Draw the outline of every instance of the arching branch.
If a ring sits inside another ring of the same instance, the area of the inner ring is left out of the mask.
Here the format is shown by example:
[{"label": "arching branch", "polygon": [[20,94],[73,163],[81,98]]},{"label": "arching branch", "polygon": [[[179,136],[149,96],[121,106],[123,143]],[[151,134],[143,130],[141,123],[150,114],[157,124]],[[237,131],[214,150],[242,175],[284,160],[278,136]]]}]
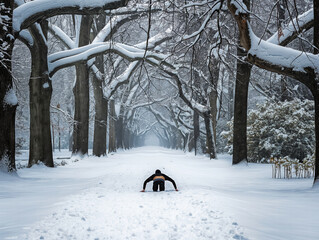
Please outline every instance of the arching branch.
[{"label": "arching branch", "polygon": [[28,2],[16,8],[13,12],[13,28],[15,32],[18,32],[29,27],[36,22],[58,15],[71,14],[87,15],[88,14],[98,14],[105,10],[110,10],[119,8],[127,5],[128,0],[92,0],[88,1],[68,0],[39,0],[35,1]]}]

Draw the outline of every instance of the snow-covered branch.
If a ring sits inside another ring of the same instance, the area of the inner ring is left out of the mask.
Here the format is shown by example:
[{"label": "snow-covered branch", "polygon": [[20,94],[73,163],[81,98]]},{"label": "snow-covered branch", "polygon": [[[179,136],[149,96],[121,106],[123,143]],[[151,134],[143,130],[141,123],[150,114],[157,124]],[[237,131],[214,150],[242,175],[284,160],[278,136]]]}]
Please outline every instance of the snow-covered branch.
[{"label": "snow-covered branch", "polygon": [[105,10],[116,9],[127,5],[128,0],[92,0],[88,1],[70,0],[37,0],[28,2],[16,8],[13,12],[13,28],[16,33],[22,30],[27,28],[36,22],[51,17],[58,15],[69,14],[77,14],[81,15],[88,14],[98,14]]},{"label": "snow-covered branch", "polygon": [[148,51],[146,55],[144,50],[131,46],[119,43],[109,42],[104,42],[102,43],[97,43],[74,49],[68,50],[53,54],[49,56],[49,66],[50,76],[54,75],[54,73],[60,69],[67,67],[72,66],[77,63],[82,62],[86,62],[90,59],[104,53],[111,52],[116,53],[122,57],[132,62],[137,60],[141,60],[143,59],[147,62],[153,65],[158,65],[164,64],[169,65],[168,63],[163,61],[168,57],[165,55]]},{"label": "snow-covered branch", "polygon": [[[319,56],[312,54],[281,46],[262,40],[255,35],[248,21],[248,13],[241,12],[238,14],[237,4],[231,4],[234,1],[228,0],[228,5],[229,9],[236,21],[238,25],[240,33],[240,43],[245,48],[248,53],[248,61],[257,66],[270,71],[286,75],[299,80],[311,88],[309,79],[313,79],[315,73],[319,73]],[[243,5],[242,1],[237,0],[237,2],[241,2]]]},{"label": "snow-covered branch", "polygon": [[106,99],[110,98],[117,89],[122,85],[128,82],[129,78],[131,77],[135,70],[138,66],[140,61],[135,61],[131,63],[130,63],[129,67],[120,75],[114,79],[104,91],[104,96]]},{"label": "snow-covered branch", "polygon": [[279,45],[284,46],[286,45],[294,39],[301,33],[313,27],[314,19],[314,14],[313,9],[308,10],[308,11],[294,19],[284,28],[279,32],[278,31],[270,37],[267,41],[268,42]]},{"label": "snow-covered branch", "polygon": [[195,43],[198,39],[200,35],[204,30],[208,23],[214,13],[220,9],[221,5],[220,1],[217,1],[214,5],[210,11],[210,13],[206,18],[202,24],[199,29],[192,33],[192,34],[184,36],[182,39],[182,40],[186,40],[190,39],[194,37],[196,37],[196,40],[194,41]]}]

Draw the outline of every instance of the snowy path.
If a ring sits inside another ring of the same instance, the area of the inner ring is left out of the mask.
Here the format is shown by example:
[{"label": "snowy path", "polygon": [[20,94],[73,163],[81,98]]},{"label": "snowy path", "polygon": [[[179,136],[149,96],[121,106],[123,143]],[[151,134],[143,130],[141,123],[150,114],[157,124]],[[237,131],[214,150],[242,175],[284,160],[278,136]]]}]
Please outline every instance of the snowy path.
[{"label": "snowy path", "polygon": [[[248,168],[244,166],[232,167],[228,157],[210,161],[204,157],[197,157],[178,151],[147,147],[119,153],[102,159],[92,157],[66,166],[50,169],[40,167],[19,170],[20,179],[13,184],[17,189],[10,192],[9,189],[0,190],[0,239],[47,239],[51,240],[66,239],[139,239],[168,239],[195,240],[218,239],[222,240],[233,239],[254,239],[259,240],[274,239],[314,239],[318,234],[318,217],[313,213],[319,210],[318,198],[319,194],[311,189],[311,180],[298,180],[286,181],[270,179],[270,166],[253,165]],[[175,180],[180,191],[175,193],[170,182],[165,183],[167,191],[155,193],[151,191],[151,182],[147,186],[147,192],[141,194],[142,182],[157,169],[160,169]],[[12,204],[17,204],[25,211],[16,211]]]}]

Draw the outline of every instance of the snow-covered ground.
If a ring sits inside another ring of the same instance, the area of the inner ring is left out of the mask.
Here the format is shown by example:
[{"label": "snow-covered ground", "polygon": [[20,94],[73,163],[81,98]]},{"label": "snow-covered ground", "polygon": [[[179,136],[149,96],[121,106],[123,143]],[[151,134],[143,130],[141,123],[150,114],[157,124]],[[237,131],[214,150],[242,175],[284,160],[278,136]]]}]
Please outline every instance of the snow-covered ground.
[{"label": "snow-covered ground", "polygon": [[[210,160],[203,156],[194,157],[192,154],[155,147],[144,147],[114,154],[104,158],[89,157],[75,162],[75,158],[65,160],[69,164],[52,168],[40,166],[19,169],[15,177],[0,172],[0,239],[68,239],[120,239],[162,239],[196,240],[201,239],[240,239],[273,240],[286,239],[292,240],[319,239],[319,190],[311,189],[312,179],[271,179],[271,166],[254,164],[235,166],[231,166],[231,157],[227,155],[219,156],[219,160]],[[151,192],[151,182],[147,186],[147,192],[141,193],[143,181],[152,174],[157,168],[175,180],[180,191],[174,191],[171,183],[166,183],[167,192]],[[67,151],[59,155],[71,155]]]}]

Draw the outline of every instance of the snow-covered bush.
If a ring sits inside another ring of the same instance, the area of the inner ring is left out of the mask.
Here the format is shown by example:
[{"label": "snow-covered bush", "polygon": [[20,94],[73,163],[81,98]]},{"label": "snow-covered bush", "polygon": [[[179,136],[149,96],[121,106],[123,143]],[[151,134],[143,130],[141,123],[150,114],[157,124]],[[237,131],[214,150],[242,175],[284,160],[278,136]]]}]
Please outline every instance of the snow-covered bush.
[{"label": "snow-covered bush", "polygon": [[[248,160],[252,162],[267,161],[271,156],[280,157],[288,156],[291,158],[303,159],[308,155],[312,155],[315,148],[314,115],[314,106],[313,101],[296,99],[288,102],[278,102],[268,101],[263,104],[257,105],[257,109],[249,111],[247,122],[247,134]],[[227,147],[228,153],[232,153],[232,146],[233,120],[228,123],[230,130],[221,134],[228,139]]]}]

